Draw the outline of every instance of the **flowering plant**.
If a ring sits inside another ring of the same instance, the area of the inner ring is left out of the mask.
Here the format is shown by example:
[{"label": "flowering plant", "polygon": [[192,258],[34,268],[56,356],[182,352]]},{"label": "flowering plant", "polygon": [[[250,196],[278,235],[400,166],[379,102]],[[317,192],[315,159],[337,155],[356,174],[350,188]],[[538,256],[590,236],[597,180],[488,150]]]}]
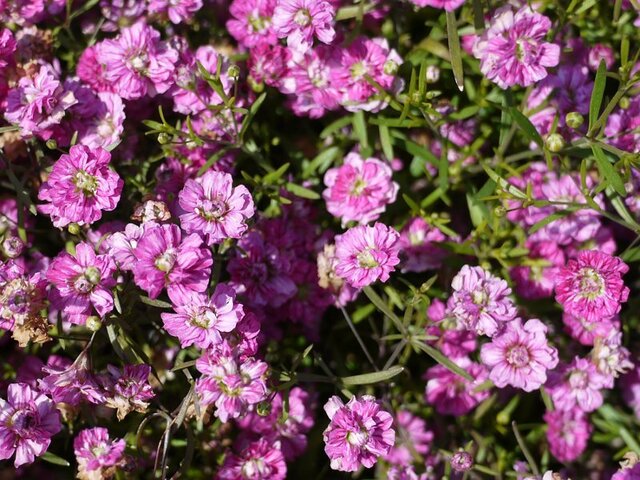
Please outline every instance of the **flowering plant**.
[{"label": "flowering plant", "polygon": [[640,479],[640,276],[640,5],[639,1],[323,0],[0,0],[0,478],[253,480],[363,478],[410,480],[513,478],[523,480]]}]

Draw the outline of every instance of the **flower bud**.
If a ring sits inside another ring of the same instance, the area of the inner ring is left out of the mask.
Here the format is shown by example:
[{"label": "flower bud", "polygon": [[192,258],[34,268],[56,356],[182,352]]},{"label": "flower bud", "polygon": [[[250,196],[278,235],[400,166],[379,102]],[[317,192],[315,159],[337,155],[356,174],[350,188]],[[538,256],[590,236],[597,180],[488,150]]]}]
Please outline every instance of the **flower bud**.
[{"label": "flower bud", "polygon": [[76,223],[70,223],[67,228],[69,233],[72,235],[78,235],[80,232],[80,226]]},{"label": "flower bud", "polygon": [[564,148],[565,144],[563,137],[560,134],[554,133],[549,135],[545,141],[545,145],[548,150],[554,153],[560,152]]},{"label": "flower bud", "polygon": [[46,145],[48,149],[54,150],[58,148],[58,145],[56,140],[54,139],[50,139],[46,141]]},{"label": "flower bud", "polygon": [[160,134],[159,132],[157,139],[159,144],[164,145],[170,142],[170,137],[167,133],[163,132],[161,132]]},{"label": "flower bud", "polygon": [[619,105],[621,109],[628,109],[630,105],[630,99],[627,97],[622,97],[619,101]]},{"label": "flower bud", "polygon": [[19,257],[22,252],[24,248],[24,244],[20,238],[12,235],[8,235],[2,243],[2,249],[5,255],[9,258],[15,258]]},{"label": "flower bud", "polygon": [[494,215],[497,217],[503,217],[506,215],[507,211],[505,207],[503,206],[497,206],[494,210]]},{"label": "flower bud", "polygon": [[431,65],[427,67],[426,72],[426,79],[427,83],[435,83],[439,80],[440,76],[440,70],[437,66]]},{"label": "flower bud", "polygon": [[395,61],[391,60],[388,60],[384,63],[383,70],[386,75],[394,75],[397,73],[398,69],[398,65]]},{"label": "flower bud", "polygon": [[240,73],[240,69],[237,65],[233,64],[231,65],[230,65],[227,71],[228,76],[233,79],[235,79],[239,77]]},{"label": "flower bud", "polygon": [[570,128],[574,129],[578,129],[584,122],[584,117],[578,112],[573,111],[568,113],[565,118],[566,123]]},{"label": "flower bud", "polygon": [[258,404],[256,409],[256,413],[260,416],[266,416],[270,414],[271,412],[272,407],[271,403],[264,401]]},{"label": "flower bud", "polygon": [[465,472],[471,469],[473,465],[473,459],[471,455],[465,451],[461,450],[453,454],[450,461],[452,467],[455,471],[460,472]]},{"label": "flower bud", "polygon": [[86,320],[86,326],[90,331],[94,332],[98,331],[101,327],[102,323],[99,317],[97,316],[88,316]]}]

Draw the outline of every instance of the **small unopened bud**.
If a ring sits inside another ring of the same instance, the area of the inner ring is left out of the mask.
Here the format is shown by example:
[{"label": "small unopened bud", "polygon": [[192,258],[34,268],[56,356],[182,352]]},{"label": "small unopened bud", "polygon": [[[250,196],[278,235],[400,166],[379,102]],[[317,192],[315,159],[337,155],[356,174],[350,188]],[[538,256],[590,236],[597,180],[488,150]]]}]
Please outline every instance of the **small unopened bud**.
[{"label": "small unopened bud", "polygon": [[426,79],[427,83],[435,83],[439,80],[440,76],[440,69],[436,66],[431,65],[427,67],[426,72]]},{"label": "small unopened bud", "polygon": [[411,95],[411,102],[416,105],[421,103],[423,99],[421,93],[418,91],[414,91]]},{"label": "small unopened bud", "polygon": [[97,267],[92,266],[88,267],[87,267],[84,273],[85,278],[92,284],[95,285],[99,284],[101,279],[101,275],[100,271]]},{"label": "small unopened bud", "polygon": [[54,139],[50,139],[46,141],[46,147],[52,150],[57,149],[58,147],[57,141]]},{"label": "small unopened bud", "polygon": [[583,115],[578,112],[573,111],[568,113],[565,118],[566,123],[569,127],[573,129],[577,129],[581,127],[584,123],[584,119]]},{"label": "small unopened bud", "polygon": [[505,207],[503,206],[497,206],[494,210],[494,215],[497,217],[503,217],[506,215],[507,211]]},{"label": "small unopened bud", "polygon": [[159,132],[157,139],[159,144],[164,145],[170,142],[170,137],[167,133],[163,132],[161,132],[160,134]]},{"label": "small unopened bud", "polygon": [[391,60],[388,60],[384,63],[383,70],[386,75],[394,75],[397,73],[398,69],[398,65],[395,61]]},{"label": "small unopened bud", "polygon": [[564,148],[565,144],[563,137],[560,134],[554,133],[548,136],[545,142],[545,145],[548,150],[554,153],[560,152]]},{"label": "small unopened bud", "polygon": [[240,69],[237,65],[233,64],[234,65],[230,65],[227,71],[227,73],[229,77],[234,79],[238,78],[240,73]]},{"label": "small unopened bud", "polygon": [[78,235],[80,232],[80,226],[76,223],[70,223],[67,228],[69,233],[73,235]]},{"label": "small unopened bud", "polygon": [[98,331],[101,327],[102,323],[99,317],[97,316],[88,316],[86,320],[86,326],[90,331],[94,332]]},{"label": "small unopened bud", "polygon": [[458,472],[465,472],[471,469],[473,465],[473,458],[468,452],[464,451],[458,451],[452,455],[450,462],[453,469]]},{"label": "small unopened bud", "polygon": [[622,97],[619,101],[619,105],[621,109],[628,109],[630,105],[630,99],[627,97]]},{"label": "small unopened bud", "polygon": [[272,407],[271,403],[264,401],[258,404],[256,409],[256,413],[260,416],[266,416],[270,414],[271,412]]},{"label": "small unopened bud", "polygon": [[6,238],[2,243],[2,249],[6,256],[10,258],[17,258],[22,252],[24,248],[24,244],[20,238],[12,235]]}]

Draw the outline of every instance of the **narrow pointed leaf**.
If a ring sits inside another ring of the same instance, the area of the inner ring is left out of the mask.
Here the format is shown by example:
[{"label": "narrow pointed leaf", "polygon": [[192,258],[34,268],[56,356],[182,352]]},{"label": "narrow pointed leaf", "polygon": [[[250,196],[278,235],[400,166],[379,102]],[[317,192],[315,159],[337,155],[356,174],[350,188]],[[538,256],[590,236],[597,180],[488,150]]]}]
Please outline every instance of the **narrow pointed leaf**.
[{"label": "narrow pointed leaf", "polygon": [[345,386],[366,385],[382,382],[390,379],[398,375],[404,371],[404,367],[400,366],[395,366],[383,371],[344,377],[340,379],[341,383]]}]

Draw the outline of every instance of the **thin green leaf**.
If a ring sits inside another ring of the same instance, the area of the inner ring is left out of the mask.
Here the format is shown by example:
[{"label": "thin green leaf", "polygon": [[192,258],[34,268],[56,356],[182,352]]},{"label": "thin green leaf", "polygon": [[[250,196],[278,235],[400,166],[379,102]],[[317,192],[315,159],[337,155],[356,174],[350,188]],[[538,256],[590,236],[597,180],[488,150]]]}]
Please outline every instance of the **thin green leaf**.
[{"label": "thin green leaf", "polygon": [[174,307],[170,304],[170,303],[162,301],[163,300],[152,299],[146,296],[141,295],[140,298],[141,302],[148,305],[160,308],[170,309]]},{"label": "thin green leaf", "polygon": [[591,132],[598,118],[598,115],[601,107],[606,85],[606,65],[604,59],[601,60],[597,70],[593,88],[592,91],[589,108],[589,132]]},{"label": "thin green leaf", "polygon": [[603,150],[598,145],[592,145],[592,151],[593,151],[598,169],[603,179],[607,181],[620,196],[626,196],[626,192],[623,180],[620,175],[615,169],[609,161]]},{"label": "thin green leaf", "polygon": [[467,372],[452,361],[438,350],[430,345],[420,342],[411,343],[428,355],[435,361],[452,372],[464,378],[470,382],[474,382],[474,378]]},{"label": "thin green leaf", "polygon": [[332,146],[322,151],[306,165],[303,174],[303,178],[308,178],[314,175],[318,171],[322,173],[327,170],[340,152],[340,148],[336,146]]},{"label": "thin green leaf", "polygon": [[366,149],[369,147],[366,123],[363,111],[357,111],[353,116],[353,125],[354,131],[358,140],[360,144],[361,149]]},{"label": "thin green leaf", "polygon": [[392,311],[382,299],[375,291],[372,287],[366,286],[363,290],[366,295],[375,306],[383,313],[392,320],[396,327],[399,331],[404,333],[405,328],[402,322],[398,316]]},{"label": "thin green leaf", "polygon": [[386,370],[382,371],[363,374],[345,377],[340,378],[341,383],[345,386],[366,385],[383,382],[392,378],[398,375],[404,371],[404,367],[400,366],[393,366]]},{"label": "thin green leaf", "polygon": [[379,127],[379,131],[380,141],[383,152],[385,156],[389,161],[393,160],[394,156],[392,141],[390,136],[388,127],[384,125],[380,124]]},{"label": "thin green leaf", "polygon": [[45,452],[44,454],[40,456],[40,460],[41,459],[46,462],[56,465],[60,466],[69,467],[70,463],[66,460],[50,452]]},{"label": "thin green leaf", "polygon": [[278,180],[285,174],[289,167],[291,163],[286,163],[280,167],[276,170],[267,174],[263,178],[263,182],[268,185],[274,184]]},{"label": "thin green leaf", "polygon": [[299,197],[307,199],[316,200],[322,198],[319,194],[313,190],[303,187],[294,183],[288,182],[285,186],[286,190],[290,192]]},{"label": "thin green leaf", "polygon": [[260,108],[266,97],[266,92],[263,92],[253,103],[250,108],[248,113],[243,120],[241,129],[239,135],[240,140],[243,138],[251,123],[251,122]]},{"label": "thin green leaf", "polygon": [[535,142],[538,146],[542,148],[544,143],[542,138],[539,133],[535,127],[527,117],[515,107],[508,107],[507,111],[513,120],[529,140]]},{"label": "thin green leaf", "polygon": [[454,78],[457,86],[460,91],[464,91],[464,84],[462,60],[461,54],[460,43],[455,15],[455,12],[451,11],[446,12],[447,35],[448,39],[449,51],[451,58],[452,69],[454,74]]}]

